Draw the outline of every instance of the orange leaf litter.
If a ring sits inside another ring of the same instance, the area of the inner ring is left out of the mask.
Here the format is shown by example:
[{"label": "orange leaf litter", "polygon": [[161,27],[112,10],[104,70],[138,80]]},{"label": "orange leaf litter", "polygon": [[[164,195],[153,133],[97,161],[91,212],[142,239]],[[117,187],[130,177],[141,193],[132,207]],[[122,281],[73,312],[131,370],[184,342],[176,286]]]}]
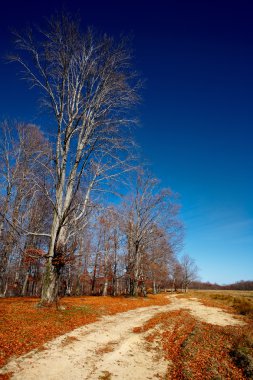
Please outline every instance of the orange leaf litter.
[{"label": "orange leaf litter", "polygon": [[43,348],[43,344],[56,337],[72,330],[78,327],[94,322],[102,315],[111,315],[142,307],[157,305],[165,305],[169,303],[168,299],[163,295],[149,296],[146,298],[104,297],[96,297],[88,296],[64,298],[60,303],[65,306],[65,310],[57,310],[54,308],[35,308],[38,302],[38,298],[12,298],[0,299],[0,318],[1,322],[0,337],[0,366],[3,366],[11,357],[22,355],[36,348]]}]

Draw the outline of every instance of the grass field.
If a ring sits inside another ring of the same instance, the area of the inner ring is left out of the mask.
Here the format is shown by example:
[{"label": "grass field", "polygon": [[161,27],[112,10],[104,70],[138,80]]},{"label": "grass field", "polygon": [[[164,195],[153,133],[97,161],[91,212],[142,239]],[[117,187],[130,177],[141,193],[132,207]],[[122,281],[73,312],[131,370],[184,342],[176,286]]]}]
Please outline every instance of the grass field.
[{"label": "grass field", "polygon": [[193,291],[198,293],[213,294],[219,294],[235,296],[235,297],[237,296],[246,298],[250,298],[253,299],[253,291],[235,290],[195,290]]},{"label": "grass field", "polygon": [[187,298],[192,296],[197,297],[203,300],[208,300],[215,301],[217,306],[223,306],[225,305],[232,308],[235,312],[241,315],[245,315],[252,319],[253,319],[253,291],[247,291],[215,290],[209,290],[201,291],[196,290],[191,292],[187,293]]}]

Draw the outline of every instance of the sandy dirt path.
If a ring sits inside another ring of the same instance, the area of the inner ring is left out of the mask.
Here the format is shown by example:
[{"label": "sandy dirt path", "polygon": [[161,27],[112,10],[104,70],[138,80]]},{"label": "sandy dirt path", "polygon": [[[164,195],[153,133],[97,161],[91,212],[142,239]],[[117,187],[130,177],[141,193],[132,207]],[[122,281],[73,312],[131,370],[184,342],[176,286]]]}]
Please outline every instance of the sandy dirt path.
[{"label": "sandy dirt path", "polygon": [[62,380],[125,379],[134,380],[164,378],[169,364],[156,351],[146,350],[145,334],[136,334],[132,333],[133,328],[142,325],[157,313],[181,309],[187,309],[196,318],[211,324],[226,325],[236,325],[244,323],[218,308],[204,306],[196,299],[181,299],[174,296],[169,296],[171,303],[165,306],[157,306],[141,308],[111,316],[104,317],[97,322],[76,329],[71,332],[57,338],[45,345],[46,350],[40,351],[33,351],[21,357],[12,360],[2,369],[0,373],[13,372],[12,379],[27,380]]}]

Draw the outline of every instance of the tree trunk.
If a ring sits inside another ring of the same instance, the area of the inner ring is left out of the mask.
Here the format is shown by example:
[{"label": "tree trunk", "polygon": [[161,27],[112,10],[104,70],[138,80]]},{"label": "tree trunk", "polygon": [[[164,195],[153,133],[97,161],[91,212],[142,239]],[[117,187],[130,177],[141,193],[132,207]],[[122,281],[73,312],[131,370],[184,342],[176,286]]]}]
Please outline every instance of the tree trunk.
[{"label": "tree trunk", "polygon": [[25,296],[26,294],[28,281],[29,275],[29,270],[28,270],[25,276],[24,282],[22,287],[21,296]]},{"label": "tree trunk", "polygon": [[130,279],[130,296],[136,297],[138,294],[138,281],[135,277],[134,279]]},{"label": "tree trunk", "polygon": [[0,298],[1,298],[5,297],[6,291],[6,283],[7,285],[6,274],[2,267],[1,269],[0,274]]},{"label": "tree trunk", "polygon": [[4,282],[2,282],[1,287],[0,298],[4,298],[6,295],[6,294],[8,287],[8,282],[7,280]]},{"label": "tree trunk", "polygon": [[147,295],[146,287],[144,281],[142,281],[141,286],[141,293],[143,297],[146,297]]},{"label": "tree trunk", "polygon": [[157,294],[157,291],[156,284],[155,280],[153,280],[153,294]]},{"label": "tree trunk", "polygon": [[118,295],[118,280],[115,274],[114,275],[112,281],[112,295],[114,296]]},{"label": "tree trunk", "polygon": [[107,296],[108,290],[108,280],[109,279],[105,278],[104,286],[103,287],[103,291],[102,295],[105,296]]},{"label": "tree trunk", "polygon": [[52,259],[50,256],[47,261],[43,278],[42,292],[40,301],[39,306],[46,306],[51,304],[55,302],[57,302],[58,298],[59,280],[60,274],[59,269],[52,264]]},{"label": "tree trunk", "polygon": [[92,280],[91,291],[92,295],[94,295],[96,282],[96,278],[97,266],[97,262],[95,262],[93,270],[93,275]]},{"label": "tree trunk", "polygon": [[[55,302],[57,302],[58,298],[59,283],[60,271],[60,264],[58,261],[54,266],[53,264],[54,260],[60,259],[57,256],[57,244],[59,247],[60,237],[60,233],[58,233],[59,223],[59,217],[55,211],[53,221],[51,229],[51,238],[50,243],[49,250],[46,263],[42,281],[42,288],[41,299],[38,306],[47,306]],[[57,232],[58,234],[58,245],[57,242]]]}]

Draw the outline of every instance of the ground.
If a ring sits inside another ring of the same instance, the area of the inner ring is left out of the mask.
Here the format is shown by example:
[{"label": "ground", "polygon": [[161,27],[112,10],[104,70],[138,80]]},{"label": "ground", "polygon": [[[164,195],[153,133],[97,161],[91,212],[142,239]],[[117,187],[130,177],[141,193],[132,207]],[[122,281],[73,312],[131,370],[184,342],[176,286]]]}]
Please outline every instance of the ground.
[{"label": "ground", "polygon": [[[217,307],[205,306],[196,298],[181,298],[177,296],[168,296],[170,303],[166,305],[143,307],[117,314],[104,316],[96,322],[80,327],[57,338],[44,345],[43,350],[34,351],[15,359],[10,360],[6,366],[2,368],[2,376],[6,373],[12,373],[11,378],[25,380],[34,379],[47,380],[116,379],[186,379],[190,378],[197,379],[203,378],[203,371],[189,363],[187,369],[182,367],[182,359],[188,343],[191,342],[191,347],[201,347],[201,342],[197,343],[193,340],[200,339],[200,335],[205,333],[206,340],[208,344],[208,331],[213,328],[210,340],[215,339],[216,334],[220,339],[223,333],[227,338],[230,326],[235,330],[243,329],[246,323],[241,319]],[[204,375],[206,379],[215,379],[216,372],[223,375],[218,379],[244,379],[243,371],[237,368],[229,356],[226,366],[230,369],[219,367],[219,360],[218,355],[224,356],[219,347],[217,353],[213,351],[213,364],[209,375]],[[232,343],[229,339],[224,349],[232,349]],[[199,361],[199,350],[197,349],[194,359],[194,363]],[[184,366],[189,358],[189,354],[184,362]]]}]

